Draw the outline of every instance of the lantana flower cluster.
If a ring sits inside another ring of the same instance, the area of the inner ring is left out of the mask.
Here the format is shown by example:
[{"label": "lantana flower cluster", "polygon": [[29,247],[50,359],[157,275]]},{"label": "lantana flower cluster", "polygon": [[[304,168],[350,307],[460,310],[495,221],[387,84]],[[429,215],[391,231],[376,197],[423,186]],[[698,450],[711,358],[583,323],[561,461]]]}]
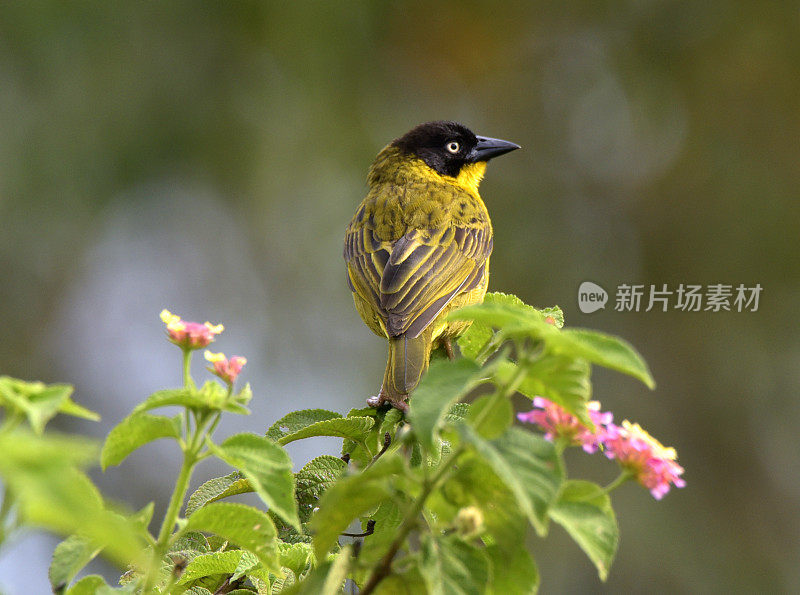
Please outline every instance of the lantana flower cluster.
[{"label": "lantana flower cluster", "polygon": [[[576,417],[560,406],[541,397],[534,397],[533,404],[537,409],[518,414],[518,419],[524,422],[537,424],[546,431],[545,438],[552,441],[559,439],[565,440],[571,445],[579,445],[588,453],[596,452],[600,444],[601,435],[591,430]],[[599,401],[590,401],[587,405],[590,418],[595,427],[601,427],[611,423],[613,419],[613,414],[609,412],[601,412]]]},{"label": "lantana flower cluster", "polygon": [[[165,309],[160,314],[160,319],[165,323],[168,340],[181,348],[188,356],[188,352],[203,348],[209,345],[224,329],[223,324],[200,323],[187,321]],[[222,379],[229,387],[234,384],[243,367],[247,362],[246,358],[239,356],[233,356],[229,359],[222,353],[215,353],[205,350],[205,359],[213,365],[207,369],[212,373]]]},{"label": "lantana flower cluster", "polygon": [[233,356],[229,359],[222,353],[216,353],[206,350],[204,354],[205,359],[213,365],[207,368],[211,373],[217,376],[230,385],[232,385],[241,371],[243,367],[247,362],[247,358],[240,356]]},{"label": "lantana flower cluster", "polygon": [[183,349],[192,350],[203,348],[207,346],[224,330],[224,326],[221,324],[214,325],[209,322],[202,323],[190,322],[182,320],[180,316],[173,314],[164,308],[160,314],[160,318],[165,324],[169,340]]},{"label": "lantana flower cluster", "polygon": [[520,421],[536,424],[545,430],[545,438],[552,441],[563,441],[571,445],[580,445],[587,452],[592,453],[602,449],[607,458],[617,460],[622,468],[648,490],[657,501],[669,492],[672,485],[678,488],[685,487],[685,482],[681,477],[684,471],[677,461],[677,454],[674,448],[664,446],[638,425],[625,420],[620,426],[613,423],[613,413],[600,411],[600,402],[592,401],[588,403],[589,416],[594,426],[593,430],[586,426],[575,416],[559,405],[541,397],[533,399],[534,410],[517,414]]}]

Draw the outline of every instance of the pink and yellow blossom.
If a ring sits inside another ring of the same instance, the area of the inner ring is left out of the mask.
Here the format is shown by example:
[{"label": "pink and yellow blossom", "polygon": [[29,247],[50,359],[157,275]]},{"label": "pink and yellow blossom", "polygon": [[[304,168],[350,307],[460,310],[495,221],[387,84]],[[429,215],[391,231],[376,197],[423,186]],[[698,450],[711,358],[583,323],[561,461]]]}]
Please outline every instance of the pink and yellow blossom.
[{"label": "pink and yellow blossom", "polygon": [[207,369],[220,378],[228,384],[231,385],[235,382],[243,367],[247,362],[246,358],[241,356],[234,356],[229,359],[222,353],[216,353],[206,350],[204,354],[205,359],[213,365]]},{"label": "pink and yellow blossom", "polygon": [[671,484],[679,488],[685,487],[685,481],[680,477],[685,470],[676,462],[677,454],[674,448],[665,447],[637,424],[624,420],[621,427],[609,423],[604,432],[603,441],[606,456],[611,459],[615,459],[643,486],[649,490],[655,499],[659,500],[669,492]]},{"label": "pink and yellow blossom", "polygon": [[209,322],[202,323],[190,322],[184,321],[178,316],[165,309],[160,314],[160,318],[165,324],[169,340],[184,349],[191,350],[203,348],[209,345],[215,338],[219,334],[224,330],[224,326],[221,324],[214,325]]},{"label": "pink and yellow blossom", "polygon": [[596,401],[591,401],[586,404],[590,418],[595,426],[594,431],[585,426],[578,418],[559,405],[541,397],[534,397],[533,401],[534,409],[528,412],[520,413],[517,416],[520,421],[537,424],[546,431],[545,438],[549,440],[564,439],[570,444],[581,445],[586,452],[591,453],[595,452],[601,444],[603,432],[602,427],[613,420],[612,412],[600,412],[600,403]]}]

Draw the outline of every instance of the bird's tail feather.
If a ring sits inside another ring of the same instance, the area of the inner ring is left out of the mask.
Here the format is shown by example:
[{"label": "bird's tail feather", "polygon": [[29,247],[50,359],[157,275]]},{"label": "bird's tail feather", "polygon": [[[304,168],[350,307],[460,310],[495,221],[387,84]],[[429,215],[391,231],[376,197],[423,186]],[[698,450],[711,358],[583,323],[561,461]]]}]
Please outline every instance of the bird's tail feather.
[{"label": "bird's tail feather", "polygon": [[418,336],[413,338],[406,335],[390,338],[389,343],[389,354],[383,388],[386,394],[392,401],[401,402],[415,389],[428,367],[431,349],[432,328],[428,327]]}]

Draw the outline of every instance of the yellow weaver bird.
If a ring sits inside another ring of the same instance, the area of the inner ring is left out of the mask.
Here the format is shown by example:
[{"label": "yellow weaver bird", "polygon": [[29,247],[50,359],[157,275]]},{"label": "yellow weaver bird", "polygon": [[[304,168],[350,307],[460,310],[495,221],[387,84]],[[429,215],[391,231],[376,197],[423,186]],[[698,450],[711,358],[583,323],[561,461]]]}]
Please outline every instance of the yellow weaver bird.
[{"label": "yellow weaver bird", "polygon": [[381,150],[370,168],[368,176],[369,191],[346,229],[344,249],[348,281],[358,313],[369,328],[377,334],[388,339],[389,355],[383,382],[378,395],[367,400],[375,408],[387,402],[405,411],[409,393],[414,390],[427,368],[432,348],[441,344],[452,358],[451,340],[465,331],[471,323],[467,321],[446,322],[447,313],[456,308],[482,302],[487,289],[490,257],[493,243],[491,221],[478,190],[488,160],[519,148],[516,143],[476,135],[463,125],[448,121],[436,121],[419,125]]}]

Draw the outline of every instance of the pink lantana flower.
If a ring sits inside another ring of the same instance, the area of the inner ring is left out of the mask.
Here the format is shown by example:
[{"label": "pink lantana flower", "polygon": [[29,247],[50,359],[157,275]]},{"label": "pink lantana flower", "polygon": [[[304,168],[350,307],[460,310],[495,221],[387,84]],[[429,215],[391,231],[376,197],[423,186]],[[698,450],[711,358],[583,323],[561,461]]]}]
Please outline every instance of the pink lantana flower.
[{"label": "pink lantana flower", "polygon": [[205,359],[213,364],[208,370],[219,377],[229,385],[233,385],[241,371],[243,367],[247,362],[246,358],[241,356],[234,356],[229,359],[222,353],[213,353],[207,350],[204,354]]},{"label": "pink lantana flower", "polygon": [[685,470],[676,462],[677,455],[674,448],[664,446],[638,425],[625,420],[620,427],[609,423],[605,430],[603,440],[606,456],[611,459],[615,459],[643,486],[649,490],[655,499],[660,500],[670,489],[671,484],[678,488],[685,487],[685,481],[680,477]]},{"label": "pink lantana flower", "polygon": [[613,414],[609,412],[601,412],[599,401],[590,401],[587,405],[590,418],[595,426],[595,431],[591,430],[586,426],[575,416],[567,411],[561,406],[541,397],[535,397],[532,404],[537,408],[528,412],[520,413],[517,416],[520,421],[537,424],[546,431],[545,438],[552,441],[561,438],[574,445],[581,445],[585,452],[594,453],[602,443],[604,432],[603,427],[613,421]]},{"label": "pink lantana flower", "polygon": [[160,314],[160,319],[166,324],[166,328],[169,340],[183,349],[192,350],[203,348],[209,345],[215,338],[219,334],[224,330],[224,326],[220,324],[216,325],[206,322],[202,324],[194,322],[188,322],[183,320],[178,316],[165,309]]}]

